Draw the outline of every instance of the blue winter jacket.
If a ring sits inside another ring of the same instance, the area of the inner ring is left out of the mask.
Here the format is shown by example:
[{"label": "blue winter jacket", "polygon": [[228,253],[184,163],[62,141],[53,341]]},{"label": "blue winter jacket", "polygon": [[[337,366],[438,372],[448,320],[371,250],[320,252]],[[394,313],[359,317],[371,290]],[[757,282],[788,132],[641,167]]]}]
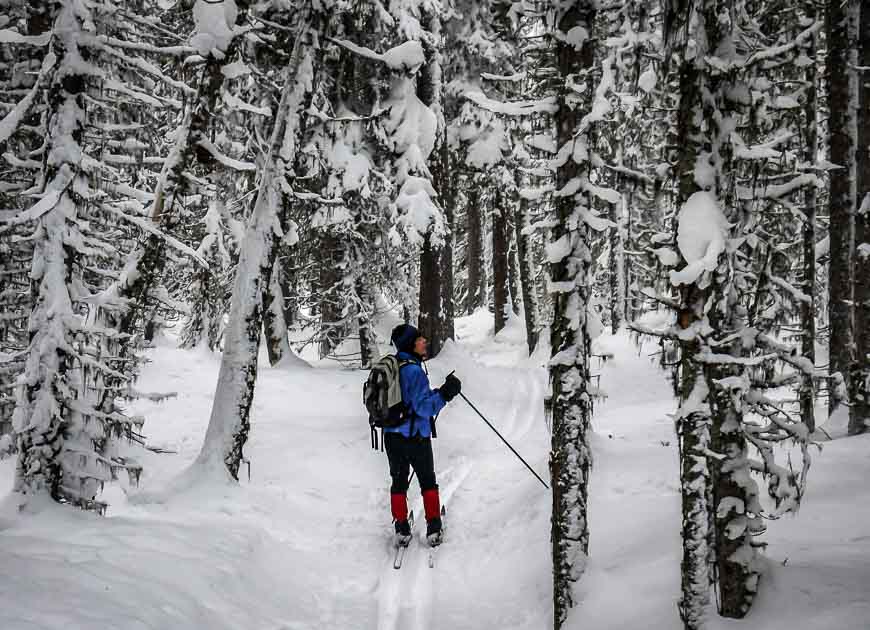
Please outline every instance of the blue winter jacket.
[{"label": "blue winter jacket", "polygon": [[396,432],[408,437],[415,435],[430,437],[432,428],[431,419],[447,404],[438,390],[431,390],[428,377],[422,368],[420,359],[414,355],[406,352],[400,352],[396,355],[400,362],[409,361],[411,363],[400,368],[400,382],[402,393],[402,398],[408,409],[408,417],[404,423],[394,428],[385,428],[384,432]]}]

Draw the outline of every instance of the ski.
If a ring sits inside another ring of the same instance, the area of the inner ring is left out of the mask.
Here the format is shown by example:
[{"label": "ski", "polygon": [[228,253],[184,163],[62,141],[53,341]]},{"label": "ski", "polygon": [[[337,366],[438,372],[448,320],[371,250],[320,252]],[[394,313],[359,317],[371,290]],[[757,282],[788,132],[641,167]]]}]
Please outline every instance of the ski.
[{"label": "ski", "polygon": [[394,559],[393,564],[393,568],[397,570],[401,569],[405,553],[409,545],[401,545],[397,544],[396,546]]},{"label": "ski", "polygon": [[428,564],[429,568],[435,568],[435,558],[438,546],[429,548],[428,560]]},{"label": "ski", "polygon": [[434,569],[435,565],[435,558],[438,549],[444,541],[444,535],[446,531],[446,525],[444,521],[446,513],[446,506],[442,505],[441,510],[442,528],[438,543],[435,545],[429,545],[428,554],[428,567]]},{"label": "ski", "polygon": [[397,570],[401,569],[405,554],[410,543],[414,536],[414,522],[413,513],[410,513],[408,519],[411,530],[411,536],[404,543],[397,541],[395,545],[395,552],[393,562],[393,568]]}]

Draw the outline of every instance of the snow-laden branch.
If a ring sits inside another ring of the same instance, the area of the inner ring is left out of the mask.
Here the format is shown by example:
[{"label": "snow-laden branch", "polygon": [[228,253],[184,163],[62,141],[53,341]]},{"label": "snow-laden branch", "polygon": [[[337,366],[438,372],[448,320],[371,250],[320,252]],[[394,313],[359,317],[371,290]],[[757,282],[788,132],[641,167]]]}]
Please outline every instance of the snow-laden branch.
[{"label": "snow-laden branch", "polygon": [[128,214],[120,209],[111,204],[100,204],[103,209],[136,226],[148,233],[160,237],[169,245],[181,253],[193,259],[205,269],[209,269],[208,263],[193,249],[169,235],[156,228],[150,221]]},{"label": "snow-laden branch", "polygon": [[257,169],[255,163],[236,160],[222,153],[206,138],[201,138],[197,144],[204,149],[219,162],[223,165],[234,170],[243,171],[252,171]]},{"label": "snow-laden branch", "polygon": [[481,92],[477,91],[470,91],[465,93],[465,97],[480,107],[493,113],[511,116],[521,116],[542,113],[553,114],[558,110],[558,106],[556,97],[552,96],[540,99],[503,102],[491,99]]},{"label": "snow-laden branch", "polygon": [[179,81],[167,76],[158,68],[149,62],[139,57],[130,56],[126,54],[121,50],[107,44],[104,37],[96,36],[82,37],[82,42],[85,46],[89,46],[106,53],[117,58],[123,62],[140,70],[176,89],[184,93],[192,96],[196,95],[196,90],[183,81]]},{"label": "snow-laden branch", "polygon": [[16,31],[9,29],[0,29],[0,44],[23,44],[40,47],[46,46],[49,42],[52,35],[52,31],[48,31],[39,35],[31,36],[23,35]]},{"label": "snow-laden branch", "polygon": [[332,42],[360,56],[385,63],[391,69],[397,71],[414,70],[425,63],[425,56],[421,42],[414,40],[407,41],[384,52],[380,53],[346,40],[334,38],[327,38]]},{"label": "snow-laden branch", "polygon": [[40,72],[32,88],[0,122],[0,145],[3,145],[19,126],[22,120],[32,104],[39,90],[41,89],[44,78],[53,68],[56,61],[56,57],[54,53],[50,52],[44,58]]},{"label": "snow-laden branch", "polygon": [[746,61],[741,64],[744,67],[748,67],[758,62],[780,56],[802,45],[806,41],[821,31],[824,25],[823,21],[817,21],[800,33],[792,40],[785,44],[764,49],[751,55]]}]

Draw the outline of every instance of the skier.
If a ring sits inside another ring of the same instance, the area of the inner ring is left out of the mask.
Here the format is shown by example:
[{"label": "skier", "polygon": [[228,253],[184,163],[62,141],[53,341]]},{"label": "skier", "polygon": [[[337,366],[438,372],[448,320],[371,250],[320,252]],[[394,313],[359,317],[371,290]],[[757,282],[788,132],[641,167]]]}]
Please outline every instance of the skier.
[{"label": "skier", "polygon": [[392,331],[391,340],[397,351],[397,357],[400,362],[400,383],[403,402],[407,409],[404,423],[394,428],[384,428],[384,447],[388,456],[391,480],[391,509],[398,545],[407,545],[411,537],[406,494],[408,490],[410,467],[416,472],[422,494],[427,527],[427,542],[434,547],[441,543],[442,529],[440,501],[434,468],[431,440],[434,416],[461,391],[461,381],[451,374],[447,376],[443,385],[435,390],[430,388],[429,379],[422,367],[422,361],[427,358],[427,341],[413,325],[401,324]]}]

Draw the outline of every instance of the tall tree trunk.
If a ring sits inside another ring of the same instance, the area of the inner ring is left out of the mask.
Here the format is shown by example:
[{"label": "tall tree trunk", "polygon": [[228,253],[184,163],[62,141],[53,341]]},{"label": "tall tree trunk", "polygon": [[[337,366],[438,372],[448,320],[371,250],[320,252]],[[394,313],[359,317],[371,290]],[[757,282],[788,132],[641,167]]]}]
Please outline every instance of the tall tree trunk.
[{"label": "tall tree trunk", "polygon": [[[530,356],[534,352],[538,339],[538,303],[535,276],[531,259],[530,237],[524,230],[529,226],[528,207],[528,201],[520,195],[518,203],[514,207],[514,224],[519,274],[522,293],[523,311],[526,328],[526,337]],[[514,172],[517,180],[517,189],[520,189],[520,174],[518,170]]]},{"label": "tall tree trunk", "polygon": [[250,409],[256,383],[257,363],[263,320],[262,297],[266,283],[270,282],[279,242],[275,232],[281,206],[280,180],[284,175],[284,165],[292,164],[299,146],[302,115],[310,101],[308,87],[316,84],[316,73],[320,65],[320,14],[308,7],[302,16],[293,49],[287,64],[281,98],[276,111],[268,152],[264,157],[259,189],[252,213],[248,221],[240,250],[221,365],[210,419],[203,446],[195,464],[210,474],[220,476],[223,469],[236,480],[250,426]]},{"label": "tall tree trunk", "polygon": [[[854,211],[856,199],[855,176],[855,161],[857,132],[853,99],[855,95],[854,48],[855,19],[858,5],[857,0],[827,0],[826,26],[828,57],[826,63],[825,78],[828,88],[830,151],[830,161],[842,168],[830,171],[829,226],[830,258],[829,267],[829,371],[832,377],[831,392],[841,376],[845,380],[847,391],[853,340],[852,310],[853,290],[852,265],[854,253]],[[829,399],[829,412],[833,412],[840,402],[833,394]]]},{"label": "tall tree trunk", "polygon": [[344,290],[342,272],[339,266],[344,260],[343,245],[336,234],[330,228],[326,228],[321,238],[321,245],[319,254],[319,283],[320,299],[321,337],[319,347],[319,354],[321,358],[328,356],[341,342],[346,333],[342,321],[344,316],[342,310],[342,294]]},{"label": "tall tree trunk", "polygon": [[625,295],[626,291],[625,282],[625,226],[626,196],[622,193],[620,203],[612,204],[611,209],[614,226],[610,231],[610,284],[611,294],[610,301],[611,331],[615,335],[625,321]]},{"label": "tall tree trunk", "polygon": [[593,91],[588,75],[594,64],[593,38],[583,39],[579,49],[569,42],[568,32],[592,34],[597,3],[592,0],[576,0],[558,5],[554,37],[559,84],[555,117],[556,143],[561,155],[569,156],[556,169],[556,221],[552,230],[551,275],[554,298],[551,337],[552,358],[549,364],[552,408],[551,469],[553,504],[551,536],[553,567],[554,629],[562,629],[575,602],[574,586],[584,572],[588,556],[589,534],[587,517],[589,476],[592,465],[589,437],[592,404],[588,389],[590,341],[587,325],[587,309],[590,296],[589,269],[591,263],[589,226],[576,218],[582,210],[591,211],[591,201],[585,191],[558,193],[589,177],[589,164],[583,156],[588,155],[588,133],[580,131],[580,119],[591,107],[590,95]]},{"label": "tall tree trunk", "polygon": [[[710,417],[707,399],[709,394],[700,366],[694,359],[699,349],[696,341],[680,340],[680,365],[677,388],[681,405],[690,410],[677,416],[676,428],[679,441],[682,524],[681,596],[678,607],[685,630],[700,630],[709,602],[709,553],[712,531],[709,513],[711,484],[706,452],[710,437]],[[677,116],[676,145],[680,147],[676,172],[678,180],[677,207],[681,207],[698,188],[694,180],[694,170],[700,148],[700,72],[692,59],[681,63],[679,75],[680,99]],[[682,308],[678,318],[680,327],[684,329],[703,316],[709,290],[703,290],[692,284],[681,289]]]},{"label": "tall tree trunk", "polygon": [[472,175],[466,193],[466,264],[468,276],[465,312],[469,314],[484,306],[487,300],[486,291],[487,286],[484,262],[483,230],[483,214],[481,210],[481,198],[480,181],[478,177]]},{"label": "tall tree trunk", "polygon": [[508,275],[508,233],[506,200],[497,182],[493,186],[492,231],[492,261],[493,283],[494,330],[497,335],[506,326],[509,296]]},{"label": "tall tree trunk", "polygon": [[[452,179],[450,156],[442,110],[441,59],[438,49],[431,49],[427,51],[428,61],[418,75],[418,98],[435,112],[438,123],[436,143],[428,164],[431,173],[433,186],[438,193],[447,231],[437,244],[430,233],[426,235],[420,261],[420,310],[418,328],[429,340],[429,353],[431,357],[437,356],[447,339],[454,339],[453,268],[453,230],[456,187]],[[424,18],[434,36],[440,39],[440,16],[427,14]]]},{"label": "tall tree trunk", "polygon": [[[520,281],[518,265],[517,249],[517,245],[514,238],[515,232],[513,224],[514,213],[506,209],[507,216],[506,221],[506,237],[508,241],[508,251],[507,255],[508,267],[508,276],[509,298],[513,314],[518,315],[520,311],[520,307],[522,303],[522,296],[520,288]],[[510,205],[517,206],[516,201]]]},{"label": "tall tree trunk", "polygon": [[862,433],[870,429],[870,69],[870,9],[865,2],[861,10],[858,40],[858,66],[863,69],[858,72],[861,79],[859,84],[857,154],[856,174],[857,178],[856,252],[854,264],[854,276],[855,330],[856,352],[852,375],[852,406],[850,410],[849,434]]},{"label": "tall tree trunk", "polygon": [[[802,243],[803,293],[810,298],[809,302],[802,301],[800,305],[800,316],[802,336],[801,351],[804,357],[815,364],[816,322],[815,308],[816,274],[816,216],[818,196],[815,186],[807,186],[804,192],[804,208],[805,220],[802,230]],[[805,147],[804,160],[807,164],[813,164],[817,161],[818,145],[817,122],[818,115],[817,88],[817,37],[814,36],[810,47],[805,52],[814,62],[807,67],[805,74],[807,86],[804,112],[807,135]],[[812,376],[803,375],[799,393],[802,420],[811,432],[815,430],[815,384]],[[804,9],[809,19],[815,19],[817,14],[815,0],[804,3]]]},{"label": "tall tree trunk", "polygon": [[[360,313],[357,319],[359,335],[359,341],[361,357],[361,366],[364,370],[370,368],[376,354],[377,349],[373,332],[370,318],[364,314]],[[362,280],[357,280],[355,289],[361,302],[371,300],[370,293],[366,287]]]}]

